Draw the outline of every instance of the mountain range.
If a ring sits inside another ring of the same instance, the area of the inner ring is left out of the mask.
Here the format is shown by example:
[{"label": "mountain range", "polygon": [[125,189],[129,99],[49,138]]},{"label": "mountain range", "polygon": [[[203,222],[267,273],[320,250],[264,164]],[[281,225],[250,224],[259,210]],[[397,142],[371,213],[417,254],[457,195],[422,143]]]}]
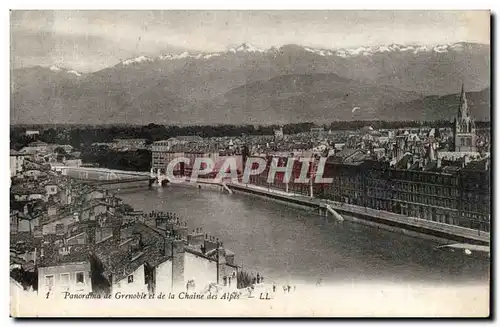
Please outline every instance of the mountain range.
[{"label": "mountain range", "polygon": [[251,123],[260,124],[374,119],[395,120],[422,120],[451,119],[455,116],[459,92],[463,83],[471,98],[470,105],[473,117],[478,120],[489,120],[490,46],[472,43],[458,43],[431,47],[423,45],[396,45],[331,50],[292,45],[262,50],[246,43],[223,52],[166,54],[154,58],[143,56],[122,61],[114,66],[86,74],[60,67],[30,67],[11,70],[11,123],[68,123],[91,124],[114,123],[145,124],[152,123],[176,124]]}]

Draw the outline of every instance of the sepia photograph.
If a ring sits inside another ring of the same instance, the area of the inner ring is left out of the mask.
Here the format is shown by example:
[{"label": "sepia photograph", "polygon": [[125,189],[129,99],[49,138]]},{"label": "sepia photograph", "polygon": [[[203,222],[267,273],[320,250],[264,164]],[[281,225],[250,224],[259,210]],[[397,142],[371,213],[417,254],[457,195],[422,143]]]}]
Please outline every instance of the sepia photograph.
[{"label": "sepia photograph", "polygon": [[492,202],[491,11],[482,10],[9,10],[10,179],[9,288],[11,317],[147,317],[168,318],[177,317],[436,318],[490,318],[491,227]]}]

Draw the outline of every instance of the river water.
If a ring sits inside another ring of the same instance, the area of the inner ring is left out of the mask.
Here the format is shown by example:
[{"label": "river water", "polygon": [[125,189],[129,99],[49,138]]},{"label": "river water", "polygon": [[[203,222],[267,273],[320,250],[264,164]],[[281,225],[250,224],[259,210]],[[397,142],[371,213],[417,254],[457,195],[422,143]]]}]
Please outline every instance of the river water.
[{"label": "river water", "polygon": [[174,212],[186,221],[190,230],[201,226],[204,232],[219,238],[227,248],[235,252],[235,262],[246,270],[261,273],[273,282],[314,283],[320,279],[325,283],[372,283],[376,283],[469,284],[487,285],[489,281],[489,261],[466,256],[462,251],[452,252],[434,249],[438,243],[348,221],[339,222],[321,217],[316,214],[264,199],[242,194],[227,194],[213,190],[204,190],[176,185],[171,185],[163,188],[131,188],[117,191],[118,196],[138,210]]}]

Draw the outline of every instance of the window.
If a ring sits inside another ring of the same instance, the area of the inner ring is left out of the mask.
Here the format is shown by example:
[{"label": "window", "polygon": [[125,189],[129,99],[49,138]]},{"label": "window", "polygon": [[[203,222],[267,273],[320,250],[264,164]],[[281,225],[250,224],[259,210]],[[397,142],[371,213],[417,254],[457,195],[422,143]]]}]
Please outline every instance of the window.
[{"label": "window", "polygon": [[133,276],[134,277],[133,275],[129,275],[128,278],[128,283],[133,283],[134,280]]},{"label": "window", "polygon": [[50,289],[54,286],[54,275],[46,275],[45,278],[45,286]]},{"label": "window", "polygon": [[77,272],[76,275],[76,283],[84,283],[84,273],[82,272]]},{"label": "window", "polygon": [[70,274],[68,273],[61,273],[60,277],[61,281],[61,285],[66,287],[69,286],[70,276]]}]

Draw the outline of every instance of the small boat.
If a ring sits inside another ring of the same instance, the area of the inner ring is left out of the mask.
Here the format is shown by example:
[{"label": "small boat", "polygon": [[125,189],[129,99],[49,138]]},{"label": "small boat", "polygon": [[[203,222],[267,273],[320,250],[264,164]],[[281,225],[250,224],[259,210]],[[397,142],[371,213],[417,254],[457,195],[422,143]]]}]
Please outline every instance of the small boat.
[{"label": "small boat", "polygon": [[436,247],[436,249],[447,249],[454,252],[458,250],[458,251],[462,251],[465,255],[474,257],[479,258],[483,258],[490,259],[490,246],[479,245],[463,243],[456,243],[454,244],[449,244]]}]

